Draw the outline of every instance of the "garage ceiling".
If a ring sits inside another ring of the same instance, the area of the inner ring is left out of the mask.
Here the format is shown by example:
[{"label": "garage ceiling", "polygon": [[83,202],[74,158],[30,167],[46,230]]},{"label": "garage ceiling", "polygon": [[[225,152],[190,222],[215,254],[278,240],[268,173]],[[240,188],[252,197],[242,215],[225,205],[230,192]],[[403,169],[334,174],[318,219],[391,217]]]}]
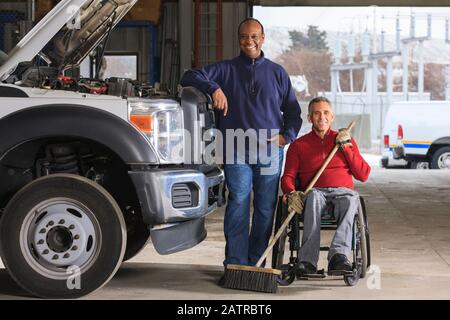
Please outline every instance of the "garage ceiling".
[{"label": "garage ceiling", "polygon": [[369,6],[371,5],[386,6],[449,6],[450,5],[449,1],[443,0],[254,0],[250,2],[254,5],[269,6]]}]

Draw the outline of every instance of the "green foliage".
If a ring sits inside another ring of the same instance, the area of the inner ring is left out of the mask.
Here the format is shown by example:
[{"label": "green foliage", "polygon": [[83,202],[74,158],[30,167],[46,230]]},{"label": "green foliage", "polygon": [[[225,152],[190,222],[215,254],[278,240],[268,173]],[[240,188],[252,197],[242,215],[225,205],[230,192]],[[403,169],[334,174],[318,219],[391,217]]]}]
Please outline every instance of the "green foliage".
[{"label": "green foliage", "polygon": [[319,50],[328,50],[326,42],[327,35],[326,31],[320,31],[317,26],[309,25],[306,36],[303,32],[293,30],[288,32],[292,41],[291,49],[296,49],[307,48]]}]

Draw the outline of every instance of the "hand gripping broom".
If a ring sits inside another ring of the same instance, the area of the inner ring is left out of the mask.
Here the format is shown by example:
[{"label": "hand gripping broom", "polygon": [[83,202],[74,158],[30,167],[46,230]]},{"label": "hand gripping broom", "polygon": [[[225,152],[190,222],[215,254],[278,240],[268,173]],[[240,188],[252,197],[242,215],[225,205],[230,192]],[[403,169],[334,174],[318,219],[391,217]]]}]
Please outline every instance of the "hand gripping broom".
[{"label": "hand gripping broom", "polygon": [[[279,269],[263,268],[261,266],[276,242],[287,227],[289,223],[296,213],[295,211],[291,211],[271,241],[263,254],[260,258],[255,266],[249,266],[232,264],[228,264],[225,270],[223,282],[223,287],[233,289],[245,290],[272,293],[277,292],[278,285],[277,280],[281,273]],[[313,187],[339,148],[339,144],[336,144],[326,159],[305,190],[306,195]],[[352,121],[347,128],[349,132],[353,127],[356,122]]]}]

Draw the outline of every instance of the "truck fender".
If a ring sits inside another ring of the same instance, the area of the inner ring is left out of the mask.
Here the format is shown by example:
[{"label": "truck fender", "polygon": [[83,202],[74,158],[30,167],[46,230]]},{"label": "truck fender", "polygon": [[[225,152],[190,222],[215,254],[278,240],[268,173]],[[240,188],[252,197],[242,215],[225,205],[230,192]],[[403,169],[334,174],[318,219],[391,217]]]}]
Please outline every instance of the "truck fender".
[{"label": "truck fender", "polygon": [[154,148],[142,133],[137,130],[133,125],[117,116],[102,110],[87,106],[66,104],[68,105],[44,105],[32,107],[18,111],[0,119],[0,161],[13,148],[27,141],[39,138],[62,136],[89,139],[105,145],[117,154],[127,164],[157,164],[158,160]]},{"label": "truck fender", "polygon": [[438,139],[431,144],[433,145],[437,145],[435,144],[442,145],[450,145],[450,137],[442,137]]}]

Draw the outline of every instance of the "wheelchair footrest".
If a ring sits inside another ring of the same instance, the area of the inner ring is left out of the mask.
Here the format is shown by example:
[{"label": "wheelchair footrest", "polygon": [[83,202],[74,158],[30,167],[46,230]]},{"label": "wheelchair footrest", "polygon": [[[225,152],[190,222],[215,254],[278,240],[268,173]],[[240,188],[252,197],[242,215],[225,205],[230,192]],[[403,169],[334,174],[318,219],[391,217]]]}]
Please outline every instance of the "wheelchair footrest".
[{"label": "wheelchair footrest", "polygon": [[313,274],[305,274],[297,275],[297,279],[301,280],[314,279],[321,279],[326,277],[324,269],[320,269],[322,270],[318,270],[317,273]]},{"label": "wheelchair footrest", "polygon": [[353,271],[337,270],[331,270],[333,271],[329,271],[326,273],[330,276],[351,276],[353,275]]}]

